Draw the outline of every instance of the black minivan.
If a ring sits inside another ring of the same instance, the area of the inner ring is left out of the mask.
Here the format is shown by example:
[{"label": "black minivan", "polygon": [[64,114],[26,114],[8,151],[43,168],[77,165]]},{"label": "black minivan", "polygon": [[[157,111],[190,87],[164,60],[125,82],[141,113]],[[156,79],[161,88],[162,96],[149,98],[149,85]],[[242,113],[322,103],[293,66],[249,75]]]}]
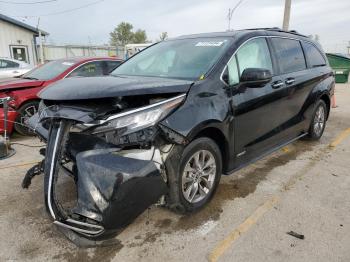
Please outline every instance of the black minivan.
[{"label": "black minivan", "polygon": [[[26,181],[42,170],[44,174],[45,199],[47,209],[54,221],[71,240],[96,241],[103,240],[117,233],[130,223],[149,206],[157,202],[178,212],[185,213],[200,209],[211,199],[219,182],[221,174],[228,175],[250,163],[302,137],[317,140],[322,136],[330,110],[330,99],[334,91],[334,77],[325,55],[318,43],[293,31],[287,32],[274,28],[266,28],[184,36],[160,42],[149,47],[132,57],[115,69],[109,77],[74,78],[64,79],[43,90],[39,95],[42,100],[37,114],[29,120],[29,124],[39,136],[47,141],[45,157],[41,165],[31,170],[26,177]],[[69,208],[62,204],[63,197],[58,194],[58,176],[69,174],[75,182],[77,193],[75,205]]]}]

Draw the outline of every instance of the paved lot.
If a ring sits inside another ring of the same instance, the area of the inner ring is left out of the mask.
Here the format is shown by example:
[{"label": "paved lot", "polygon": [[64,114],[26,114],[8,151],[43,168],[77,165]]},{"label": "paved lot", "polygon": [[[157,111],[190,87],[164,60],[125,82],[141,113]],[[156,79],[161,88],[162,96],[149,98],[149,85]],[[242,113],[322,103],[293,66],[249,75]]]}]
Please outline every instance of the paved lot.
[{"label": "paved lot", "polygon": [[[109,247],[79,249],[64,238],[46,216],[43,202],[42,177],[36,177],[28,190],[22,190],[20,186],[23,175],[31,165],[26,163],[38,161],[40,157],[37,153],[37,149],[14,144],[17,154],[11,158],[0,161],[0,256],[2,261],[141,261],[273,261],[350,261],[350,161],[350,85],[337,85],[336,92],[339,107],[333,110],[323,137],[319,142],[297,141],[272,155],[230,176],[222,178],[217,194],[207,208],[190,216],[178,216],[163,208],[153,207],[146,211],[130,226],[118,236],[119,244]],[[34,145],[41,144],[37,140],[16,138],[12,141]],[[286,234],[290,230],[305,235],[305,239],[301,240]]]}]

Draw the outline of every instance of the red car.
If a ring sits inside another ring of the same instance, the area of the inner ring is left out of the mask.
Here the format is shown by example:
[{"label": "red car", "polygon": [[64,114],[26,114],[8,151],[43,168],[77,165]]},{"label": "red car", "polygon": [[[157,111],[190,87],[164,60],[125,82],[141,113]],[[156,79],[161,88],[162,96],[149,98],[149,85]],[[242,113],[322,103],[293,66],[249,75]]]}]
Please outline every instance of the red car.
[{"label": "red car", "polygon": [[[27,119],[37,111],[40,99],[37,97],[37,93],[45,87],[61,79],[69,77],[86,77],[107,75],[122,62],[122,60],[110,57],[106,58],[101,57],[88,58],[74,58],[62,59],[49,62],[32,70],[20,77],[14,78],[0,79],[0,98],[5,97],[11,97],[13,101],[9,102],[8,123],[7,131],[10,133],[15,129],[19,133],[23,135],[29,135],[31,134],[30,130],[23,125]],[[3,105],[0,103],[0,133],[4,133],[4,114]]]}]

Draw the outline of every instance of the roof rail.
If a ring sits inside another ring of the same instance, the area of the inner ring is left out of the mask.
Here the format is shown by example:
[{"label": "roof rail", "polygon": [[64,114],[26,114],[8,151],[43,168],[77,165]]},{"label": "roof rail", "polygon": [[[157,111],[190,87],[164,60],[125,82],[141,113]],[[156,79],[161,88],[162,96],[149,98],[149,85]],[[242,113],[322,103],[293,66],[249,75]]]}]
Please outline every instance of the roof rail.
[{"label": "roof rail", "polygon": [[282,29],[278,27],[273,27],[271,28],[256,28],[244,29],[247,30],[263,30],[270,31],[281,32],[293,34],[305,37],[309,37],[308,36],[298,33],[296,30],[292,30],[288,31]]}]

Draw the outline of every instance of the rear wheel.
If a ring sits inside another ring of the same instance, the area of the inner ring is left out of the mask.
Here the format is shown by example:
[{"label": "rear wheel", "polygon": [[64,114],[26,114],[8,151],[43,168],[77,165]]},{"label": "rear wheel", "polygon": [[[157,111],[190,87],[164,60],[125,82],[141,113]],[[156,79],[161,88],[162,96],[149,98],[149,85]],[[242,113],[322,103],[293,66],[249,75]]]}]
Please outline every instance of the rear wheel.
[{"label": "rear wheel", "polygon": [[324,131],[326,125],[326,121],[328,113],[328,109],[327,106],[323,100],[319,100],[316,105],[316,106],[311,123],[307,137],[311,140],[316,140],[320,139]]},{"label": "rear wheel", "polygon": [[15,130],[20,134],[26,136],[33,136],[34,132],[30,129],[27,126],[26,121],[38,111],[39,103],[38,101],[32,101],[27,103],[26,103],[19,108],[18,111],[18,115],[15,120],[16,122],[14,125]]},{"label": "rear wheel", "polygon": [[179,146],[175,147],[171,154],[166,161],[169,187],[170,189],[167,198],[167,203],[170,208],[181,213],[192,212],[201,208],[209,202],[214,194],[221,177],[222,167],[222,158],[220,150],[216,143],[211,138],[203,137],[194,140],[183,149]]}]

